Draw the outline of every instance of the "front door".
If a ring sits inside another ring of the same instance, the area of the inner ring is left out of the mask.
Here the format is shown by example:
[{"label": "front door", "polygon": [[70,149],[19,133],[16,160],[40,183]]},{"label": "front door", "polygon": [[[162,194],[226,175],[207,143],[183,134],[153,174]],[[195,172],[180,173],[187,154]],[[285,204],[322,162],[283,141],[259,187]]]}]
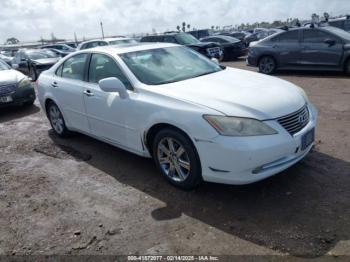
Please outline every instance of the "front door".
[{"label": "front door", "polygon": [[[319,29],[305,29],[303,34],[302,51],[302,57],[301,55],[303,65],[326,66],[339,66],[342,58],[343,52],[343,45],[341,40],[329,33],[323,31]],[[333,43],[326,42],[328,41],[333,41]]]},{"label": "front door", "polygon": [[137,134],[137,131],[126,124],[126,118],[134,93],[130,91],[130,98],[126,99],[121,99],[118,93],[108,93],[101,90],[98,84],[98,82],[102,79],[110,77],[116,77],[123,82],[127,89],[132,89],[130,82],[120,68],[116,61],[112,57],[102,54],[96,53],[92,54],[89,68],[88,83],[84,91],[84,98],[88,119],[92,134],[116,144],[129,148],[131,148],[129,136],[133,134]]}]

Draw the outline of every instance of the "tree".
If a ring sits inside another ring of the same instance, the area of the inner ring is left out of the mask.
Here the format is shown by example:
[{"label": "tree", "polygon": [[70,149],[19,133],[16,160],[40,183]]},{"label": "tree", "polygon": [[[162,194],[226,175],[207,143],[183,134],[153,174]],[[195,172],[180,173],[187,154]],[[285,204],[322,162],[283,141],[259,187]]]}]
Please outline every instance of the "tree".
[{"label": "tree", "polygon": [[181,28],[178,24],[177,29],[179,32]]},{"label": "tree", "polygon": [[324,16],[326,22],[327,20],[327,23],[330,17],[329,13],[325,12],[323,16]]},{"label": "tree", "polygon": [[14,44],[18,44],[20,42],[17,38],[13,37],[9,38],[8,38],[5,43],[7,45]]},{"label": "tree", "polygon": [[185,32],[186,30],[186,22],[183,22],[182,25],[182,31]]}]

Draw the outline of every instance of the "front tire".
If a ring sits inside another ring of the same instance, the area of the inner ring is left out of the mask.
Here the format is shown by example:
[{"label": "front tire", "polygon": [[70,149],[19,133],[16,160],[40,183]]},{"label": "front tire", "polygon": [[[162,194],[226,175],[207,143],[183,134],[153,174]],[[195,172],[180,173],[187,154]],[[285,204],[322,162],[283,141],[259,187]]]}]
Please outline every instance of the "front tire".
[{"label": "front tire", "polygon": [[263,56],[259,61],[258,68],[259,66],[259,72],[263,73],[264,74],[273,74],[275,72],[276,68],[276,63],[274,58],[270,56]]},{"label": "front tire", "polygon": [[202,181],[201,166],[198,154],[191,140],[186,135],[179,131],[168,128],[160,131],[154,138],[152,150],[154,159],[157,167],[161,172],[167,181],[180,188],[188,190],[197,187]]},{"label": "front tire", "polygon": [[70,131],[68,130],[66,126],[65,121],[61,112],[58,107],[54,102],[50,102],[47,107],[48,117],[53,130],[54,130],[55,134],[61,137],[67,137],[70,135]]}]

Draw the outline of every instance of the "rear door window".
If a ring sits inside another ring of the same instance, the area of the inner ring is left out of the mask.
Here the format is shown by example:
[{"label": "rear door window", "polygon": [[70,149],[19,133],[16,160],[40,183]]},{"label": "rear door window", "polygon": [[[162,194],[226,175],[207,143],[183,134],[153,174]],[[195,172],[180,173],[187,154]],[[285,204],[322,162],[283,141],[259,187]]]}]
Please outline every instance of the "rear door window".
[{"label": "rear door window", "polygon": [[62,70],[62,77],[72,79],[84,81],[84,75],[85,65],[88,55],[89,54],[79,54],[70,58],[64,62]]}]

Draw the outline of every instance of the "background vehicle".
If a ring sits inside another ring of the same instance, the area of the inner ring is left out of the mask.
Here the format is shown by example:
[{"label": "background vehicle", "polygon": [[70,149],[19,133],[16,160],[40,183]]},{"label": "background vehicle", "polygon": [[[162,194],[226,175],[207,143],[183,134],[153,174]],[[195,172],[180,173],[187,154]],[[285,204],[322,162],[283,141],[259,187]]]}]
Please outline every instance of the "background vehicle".
[{"label": "background vehicle", "polygon": [[55,44],[51,45],[46,45],[39,47],[42,49],[48,49],[54,52],[58,55],[62,57],[63,57],[71,53],[76,51],[76,49],[69,46],[65,44]]},{"label": "background vehicle", "polygon": [[172,44],[159,43],[106,48],[102,47],[76,53],[69,57],[65,58],[40,76],[38,83],[38,95],[41,106],[48,117],[55,133],[60,136],[67,136],[70,131],[78,131],[145,157],[152,157],[163,176],[171,183],[186,190],[195,187],[203,180],[211,182],[234,184],[244,184],[256,182],[280,172],[301,160],[312,148],[317,117],[317,112],[301,89],[290,83],[271,77],[243,70],[222,67],[189,48]]},{"label": "background vehicle", "polygon": [[206,37],[208,37],[210,35],[209,30],[210,29],[204,29],[202,30],[196,30],[186,32],[194,36],[195,38],[200,39]]},{"label": "background vehicle", "polygon": [[339,28],[329,27],[303,28],[291,29],[285,32],[270,36],[264,40],[257,43],[249,48],[247,63],[250,65],[259,67],[260,72],[268,74],[273,73],[276,69],[303,70],[320,70],[343,71],[350,72],[350,34]]},{"label": "background vehicle", "polygon": [[177,44],[184,45],[210,58],[215,58],[221,60],[223,59],[223,51],[220,45],[216,43],[205,43],[200,41],[196,38],[190,34],[184,33],[172,32],[174,33],[168,33],[161,35],[146,36],[141,39],[141,42],[159,42],[172,43]]},{"label": "background vehicle", "polygon": [[212,36],[201,39],[202,42],[214,42],[220,44],[223,50],[224,56],[223,60],[235,59],[239,57],[247,55],[248,50],[243,42],[238,39],[228,36]]},{"label": "background vehicle", "polygon": [[78,45],[76,42],[72,41],[65,41],[67,42],[57,43],[60,44],[64,44],[70,46],[72,48],[76,49]]},{"label": "background vehicle", "polygon": [[82,50],[92,48],[99,46],[113,45],[130,44],[136,44],[137,42],[135,39],[131,38],[121,37],[117,37],[119,38],[109,38],[98,40],[92,40],[83,42],[78,45],[77,50]]},{"label": "background vehicle", "polygon": [[342,29],[348,32],[350,32],[350,15],[343,18],[333,19],[328,21],[328,25]]},{"label": "background vehicle", "polygon": [[0,59],[7,63],[10,67],[12,64],[13,57],[8,56],[3,54],[0,54]]},{"label": "background vehicle", "polygon": [[31,77],[34,82],[38,77],[40,73],[48,69],[57,62],[61,58],[53,52],[49,50],[31,49],[27,49],[18,51],[12,62],[12,67]]},{"label": "background vehicle", "polygon": [[0,107],[12,105],[32,105],[35,100],[35,92],[33,87],[29,79],[21,73],[13,69],[0,59]]}]

